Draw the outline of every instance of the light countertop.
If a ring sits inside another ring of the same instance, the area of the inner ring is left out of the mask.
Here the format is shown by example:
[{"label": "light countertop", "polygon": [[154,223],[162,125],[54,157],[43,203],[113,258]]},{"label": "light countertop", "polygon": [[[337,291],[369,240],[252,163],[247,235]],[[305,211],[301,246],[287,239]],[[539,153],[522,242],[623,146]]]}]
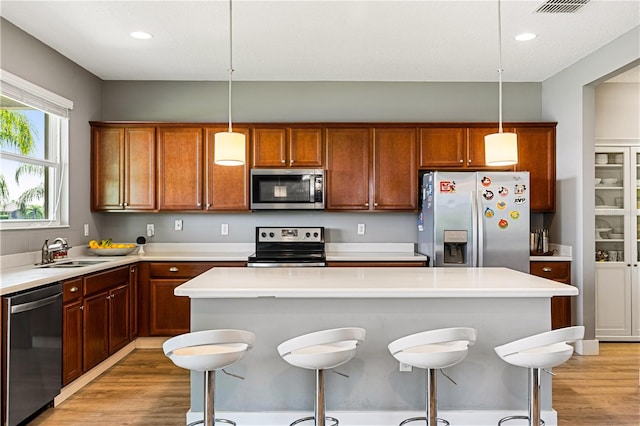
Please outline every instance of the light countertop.
[{"label": "light countertop", "polygon": [[399,298],[482,298],[575,296],[579,293],[575,287],[505,268],[401,268],[352,267],[354,268],[214,268],[177,287],[174,294],[194,298]]}]

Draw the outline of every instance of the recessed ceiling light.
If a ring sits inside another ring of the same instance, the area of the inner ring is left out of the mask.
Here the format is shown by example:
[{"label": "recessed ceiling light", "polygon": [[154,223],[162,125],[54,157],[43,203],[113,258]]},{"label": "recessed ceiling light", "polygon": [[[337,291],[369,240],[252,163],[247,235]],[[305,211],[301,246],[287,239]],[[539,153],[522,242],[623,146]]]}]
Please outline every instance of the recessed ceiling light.
[{"label": "recessed ceiling light", "polygon": [[535,39],[537,36],[536,34],[532,33],[522,33],[514,37],[518,41],[527,41]]},{"label": "recessed ceiling light", "polygon": [[144,40],[152,38],[152,35],[146,32],[142,31],[134,31],[130,33],[130,35],[131,37],[137,39]]}]

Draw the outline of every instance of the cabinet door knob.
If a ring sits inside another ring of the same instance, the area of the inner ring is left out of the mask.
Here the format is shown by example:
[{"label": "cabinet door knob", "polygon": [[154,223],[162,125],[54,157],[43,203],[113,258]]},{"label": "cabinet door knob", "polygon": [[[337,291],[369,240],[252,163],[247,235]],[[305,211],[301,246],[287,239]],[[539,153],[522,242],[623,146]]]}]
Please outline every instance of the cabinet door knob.
[{"label": "cabinet door knob", "polygon": [[175,267],[170,267],[169,270],[171,272],[177,272],[179,271],[178,267],[177,267],[173,266]]},{"label": "cabinet door knob", "polygon": [[550,267],[543,267],[542,271],[545,272],[552,272],[552,268]]},{"label": "cabinet door knob", "polygon": [[468,164],[471,164],[472,160],[470,159],[468,159]]},{"label": "cabinet door knob", "polygon": [[128,207],[128,203],[124,203],[125,208],[127,205]]},{"label": "cabinet door knob", "polygon": [[74,288],[73,286],[70,290],[71,293],[76,292],[80,289],[79,288],[74,286]]},{"label": "cabinet door knob", "polygon": [[459,162],[462,163],[463,163],[463,159],[460,159]]},{"label": "cabinet door knob", "polygon": [[283,163],[287,162],[283,159],[281,161],[281,163],[285,164]]},{"label": "cabinet door knob", "polygon": [[367,208],[369,205],[369,203],[367,202],[364,204]]},{"label": "cabinet door knob", "polygon": [[201,205],[200,201],[199,203],[198,201],[197,206],[200,207]]},{"label": "cabinet door knob", "polygon": [[378,205],[377,201],[375,204],[374,202],[374,207],[377,207]]},{"label": "cabinet door knob", "polygon": [[206,206],[208,208],[212,205],[209,203],[207,203]]},{"label": "cabinet door knob", "polygon": [[131,268],[130,271],[130,273],[133,273],[131,274],[135,273],[135,268]]}]

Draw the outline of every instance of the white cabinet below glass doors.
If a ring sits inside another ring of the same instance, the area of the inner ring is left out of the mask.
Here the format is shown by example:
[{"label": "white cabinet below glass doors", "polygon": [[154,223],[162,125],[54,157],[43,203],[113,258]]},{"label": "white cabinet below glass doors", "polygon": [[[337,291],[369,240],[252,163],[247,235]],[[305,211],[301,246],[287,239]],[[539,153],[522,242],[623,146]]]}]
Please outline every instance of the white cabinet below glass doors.
[{"label": "white cabinet below glass doors", "polygon": [[596,338],[603,341],[640,341],[640,196],[640,147],[598,146],[595,151],[595,248],[596,320]]}]

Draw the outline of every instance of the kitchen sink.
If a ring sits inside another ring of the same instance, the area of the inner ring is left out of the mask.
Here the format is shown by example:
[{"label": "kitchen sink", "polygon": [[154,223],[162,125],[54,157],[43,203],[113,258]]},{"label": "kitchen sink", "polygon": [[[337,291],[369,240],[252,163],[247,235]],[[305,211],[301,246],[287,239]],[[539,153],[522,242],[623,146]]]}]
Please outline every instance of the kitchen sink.
[{"label": "kitchen sink", "polygon": [[89,266],[106,262],[109,262],[106,260],[78,260],[76,261],[67,261],[44,265],[37,265],[41,268],[73,268],[80,267]]}]

